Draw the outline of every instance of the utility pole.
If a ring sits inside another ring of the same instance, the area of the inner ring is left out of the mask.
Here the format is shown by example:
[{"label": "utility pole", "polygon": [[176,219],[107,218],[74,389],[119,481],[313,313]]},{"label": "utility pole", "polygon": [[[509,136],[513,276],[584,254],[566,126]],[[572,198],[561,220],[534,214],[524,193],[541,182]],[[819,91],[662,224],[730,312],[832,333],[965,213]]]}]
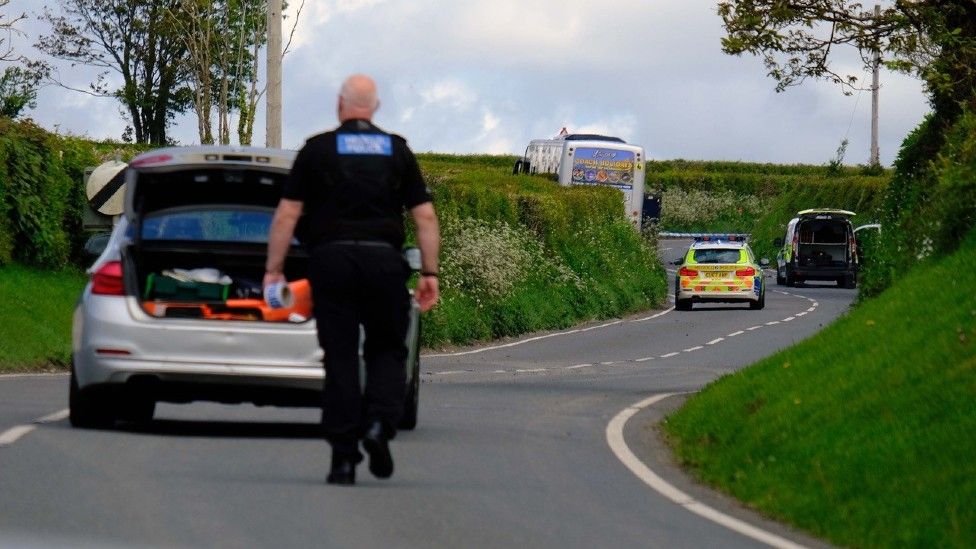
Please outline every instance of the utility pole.
[{"label": "utility pole", "polygon": [[266,146],[272,148],[281,148],[282,120],[282,0],[268,0],[268,22],[267,75],[268,83],[266,109]]},{"label": "utility pole", "polygon": [[[872,110],[871,133],[871,141],[870,162],[871,166],[880,166],[878,139],[878,120],[879,114],[878,110],[879,90],[880,47],[876,44],[873,67],[872,90]],[[880,5],[876,4],[874,8],[875,21],[880,21]]]}]

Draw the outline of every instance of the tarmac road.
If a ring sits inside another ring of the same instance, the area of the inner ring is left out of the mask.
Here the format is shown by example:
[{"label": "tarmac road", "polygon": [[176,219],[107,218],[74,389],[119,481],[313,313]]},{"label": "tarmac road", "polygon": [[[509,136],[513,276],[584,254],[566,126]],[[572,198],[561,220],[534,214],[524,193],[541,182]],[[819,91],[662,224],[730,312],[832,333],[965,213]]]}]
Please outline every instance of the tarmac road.
[{"label": "tarmac road", "polygon": [[[111,546],[334,547],[756,547],[765,545],[692,513],[648,487],[621,462],[607,443],[607,425],[619,412],[652,395],[693,392],[709,382],[809,336],[847,310],[856,291],[824,286],[777,288],[769,277],[766,309],[752,312],[746,306],[705,305],[688,312],[665,310],[446,353],[432,353],[423,359],[420,423],[416,431],[400,433],[392,445],[397,468],[392,480],[376,480],[361,466],[355,488],[324,485],[330,452],[316,434],[317,411],[310,409],[281,409],[209,404],[159,405],[155,421],[143,430],[96,431],[72,429],[65,418],[67,376],[0,377],[0,546],[45,547]],[[625,424],[624,440],[631,450],[653,470],[706,505],[797,543],[814,547],[820,543],[772,523],[689,481],[668,459],[649,424],[681,401],[677,396],[643,410]],[[688,243],[663,240],[665,260],[684,250]]]}]

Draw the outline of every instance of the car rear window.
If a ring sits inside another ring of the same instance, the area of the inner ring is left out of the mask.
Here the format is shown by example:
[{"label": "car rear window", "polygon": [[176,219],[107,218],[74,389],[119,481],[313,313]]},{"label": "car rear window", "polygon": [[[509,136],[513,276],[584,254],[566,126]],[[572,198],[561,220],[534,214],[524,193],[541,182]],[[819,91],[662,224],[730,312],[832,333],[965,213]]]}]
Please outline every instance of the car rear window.
[{"label": "car rear window", "polygon": [[143,240],[173,240],[266,243],[274,211],[238,210],[208,210],[202,211],[159,212],[147,216],[143,221],[142,236]]},{"label": "car rear window", "polygon": [[741,250],[737,248],[733,249],[698,249],[694,250],[694,259],[696,263],[706,264],[738,263],[742,255]]}]

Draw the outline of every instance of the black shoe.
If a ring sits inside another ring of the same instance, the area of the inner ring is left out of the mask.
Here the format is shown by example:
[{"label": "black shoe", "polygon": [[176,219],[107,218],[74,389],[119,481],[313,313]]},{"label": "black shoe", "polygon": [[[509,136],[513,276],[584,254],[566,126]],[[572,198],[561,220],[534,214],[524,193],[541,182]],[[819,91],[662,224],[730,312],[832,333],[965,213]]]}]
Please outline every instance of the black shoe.
[{"label": "black shoe", "polygon": [[328,484],[347,485],[355,485],[355,473],[356,461],[350,458],[338,457],[333,456],[331,468],[326,480]]},{"label": "black shoe", "polygon": [[364,448],[369,455],[369,469],[372,474],[378,478],[384,479],[392,476],[394,466],[388,443],[389,438],[381,422],[377,421],[370,424],[363,437],[362,443]]}]

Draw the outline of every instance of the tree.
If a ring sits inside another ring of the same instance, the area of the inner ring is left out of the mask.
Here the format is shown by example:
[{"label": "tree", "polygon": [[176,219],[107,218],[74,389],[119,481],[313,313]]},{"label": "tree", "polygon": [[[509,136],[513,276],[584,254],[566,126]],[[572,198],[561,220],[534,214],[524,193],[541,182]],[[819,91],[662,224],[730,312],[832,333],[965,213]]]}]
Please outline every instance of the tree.
[{"label": "tree", "polygon": [[11,15],[3,13],[10,0],[0,0],[0,61],[12,61],[19,57],[15,54],[11,39],[13,34],[20,34],[15,27],[15,24],[26,17],[24,13]]},{"label": "tree", "polygon": [[[260,50],[266,44],[267,14],[267,0],[180,0],[176,9],[169,13],[172,24],[186,46],[190,63],[190,83],[201,143],[230,143],[231,117],[236,110],[238,114],[237,135],[240,144],[251,144],[255,112],[265,88],[258,82]],[[292,37],[305,0],[299,6],[292,30]],[[213,129],[214,107],[217,126],[216,136]]]},{"label": "tree", "polygon": [[176,34],[165,14],[179,4],[181,0],[59,0],[61,14],[56,14],[46,7],[42,19],[51,24],[52,34],[40,37],[35,47],[54,58],[97,68],[102,71],[86,90],[74,88],[56,80],[58,85],[100,97],[114,97],[122,103],[124,114],[129,118],[136,142],[163,145],[167,143],[167,129],[173,115],[185,111],[190,102],[189,90],[185,85],[188,69],[186,45]]},{"label": "tree", "polygon": [[27,68],[14,66],[6,68],[0,78],[0,115],[13,119],[20,115],[25,108],[36,108],[36,93],[44,74]]},{"label": "tree", "polygon": [[848,93],[857,86],[857,76],[833,71],[830,58],[834,47],[848,45],[858,49],[866,69],[871,66],[876,52],[880,53],[882,61],[889,68],[918,74],[925,81],[934,105],[941,104],[943,108],[972,98],[976,74],[976,0],[897,0],[876,15],[859,2],[848,0],[729,0],[718,2],[718,13],[722,17],[727,34],[722,40],[723,52],[735,55],[746,53],[762,56],[770,77],[777,81],[777,92],[800,83],[809,77],[826,79],[842,85]]}]

